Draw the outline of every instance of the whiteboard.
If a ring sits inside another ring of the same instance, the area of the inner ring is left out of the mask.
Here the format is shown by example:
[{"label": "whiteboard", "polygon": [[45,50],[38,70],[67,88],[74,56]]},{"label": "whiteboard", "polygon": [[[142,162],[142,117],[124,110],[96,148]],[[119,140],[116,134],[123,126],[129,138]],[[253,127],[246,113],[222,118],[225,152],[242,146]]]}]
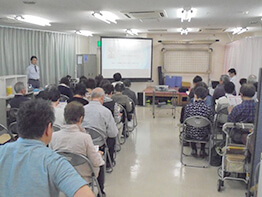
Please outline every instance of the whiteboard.
[{"label": "whiteboard", "polygon": [[164,67],[166,72],[173,73],[207,73],[209,70],[209,62],[210,54],[208,50],[169,50],[171,51],[166,51],[164,54]]}]

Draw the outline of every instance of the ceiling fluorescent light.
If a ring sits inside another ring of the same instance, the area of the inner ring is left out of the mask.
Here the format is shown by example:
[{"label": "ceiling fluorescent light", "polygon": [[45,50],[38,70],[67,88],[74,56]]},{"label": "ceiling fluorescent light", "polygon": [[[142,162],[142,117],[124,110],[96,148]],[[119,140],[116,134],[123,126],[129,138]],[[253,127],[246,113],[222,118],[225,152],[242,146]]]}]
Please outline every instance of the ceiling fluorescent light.
[{"label": "ceiling fluorescent light", "polygon": [[246,28],[238,27],[234,29],[233,30],[233,34],[232,32],[233,35],[238,34],[238,35],[247,31],[249,29]]},{"label": "ceiling fluorescent light", "polygon": [[93,36],[92,33],[92,32],[85,30],[78,30],[77,29],[76,34],[84,36]]},{"label": "ceiling fluorescent light", "polygon": [[106,11],[101,11],[100,13],[103,15],[106,20],[111,22],[117,24],[117,20],[116,22],[117,19],[117,16],[110,12]]},{"label": "ceiling fluorescent light", "polygon": [[243,28],[237,33],[238,35],[243,33],[247,31],[249,29],[245,28]]},{"label": "ceiling fluorescent light", "polygon": [[20,21],[33,24],[43,26],[51,26],[50,22],[47,20],[43,18],[38,17],[29,15],[25,15],[21,16],[16,16],[15,19]]},{"label": "ceiling fluorescent light", "polygon": [[188,29],[187,28],[183,29],[183,27],[180,31],[182,36],[183,35],[185,34],[186,36],[188,33]]},{"label": "ceiling fluorescent light", "polygon": [[103,21],[109,24],[112,23],[118,23],[116,22],[116,18],[112,13],[104,11],[102,12],[94,12],[92,15],[98,19]]},{"label": "ceiling fluorescent light", "polygon": [[126,33],[133,36],[134,35],[138,35],[138,32],[136,30],[132,29],[126,29],[126,31],[125,29]]},{"label": "ceiling fluorescent light", "polygon": [[103,21],[109,24],[110,24],[110,20],[109,22],[99,11],[99,13],[95,12],[96,13],[91,14],[98,19]]},{"label": "ceiling fluorescent light", "polygon": [[181,17],[180,15],[181,19],[181,22],[186,21],[190,22],[192,17],[193,17],[193,10],[191,9],[187,10],[183,9],[181,12]]}]

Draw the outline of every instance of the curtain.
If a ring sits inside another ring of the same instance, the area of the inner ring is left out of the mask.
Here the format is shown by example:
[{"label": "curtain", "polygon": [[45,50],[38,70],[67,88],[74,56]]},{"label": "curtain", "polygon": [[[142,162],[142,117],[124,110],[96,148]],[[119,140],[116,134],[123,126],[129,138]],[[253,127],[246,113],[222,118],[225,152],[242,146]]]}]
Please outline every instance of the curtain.
[{"label": "curtain", "polygon": [[43,87],[48,84],[58,83],[59,80],[64,76],[68,75],[74,76],[76,60],[75,35],[71,35],[63,33],[47,32],[35,30],[19,29],[8,27],[0,27],[0,75],[14,75],[21,74],[26,75],[26,69],[30,62],[30,57],[33,55],[37,56],[38,60],[37,64],[40,68],[40,80]]},{"label": "curtain", "polygon": [[[236,41],[235,41],[226,45],[224,64],[224,73],[228,73],[226,72],[231,68],[235,68],[237,72],[237,77],[238,81],[242,78],[248,78],[249,75],[253,74],[257,76],[258,77],[259,72],[259,68],[261,68],[262,66],[262,37],[248,37],[240,40]],[[239,82],[237,88],[236,86],[236,90],[239,90],[240,86]]]}]

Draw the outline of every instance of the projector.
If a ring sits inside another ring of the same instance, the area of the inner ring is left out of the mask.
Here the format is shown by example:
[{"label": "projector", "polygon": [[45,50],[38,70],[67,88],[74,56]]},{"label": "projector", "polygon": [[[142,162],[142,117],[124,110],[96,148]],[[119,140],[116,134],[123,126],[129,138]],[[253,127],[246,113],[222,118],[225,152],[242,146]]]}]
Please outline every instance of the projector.
[{"label": "projector", "polygon": [[159,86],[155,86],[155,90],[158,91],[168,91],[168,85],[157,85]]}]

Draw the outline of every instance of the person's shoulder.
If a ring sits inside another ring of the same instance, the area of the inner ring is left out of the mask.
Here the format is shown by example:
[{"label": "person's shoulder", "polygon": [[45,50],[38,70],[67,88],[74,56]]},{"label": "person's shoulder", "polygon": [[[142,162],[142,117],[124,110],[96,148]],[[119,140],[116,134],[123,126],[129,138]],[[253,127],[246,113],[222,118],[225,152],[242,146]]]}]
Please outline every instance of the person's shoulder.
[{"label": "person's shoulder", "polygon": [[126,95],[122,94],[122,97],[127,100],[130,98]]},{"label": "person's shoulder", "polygon": [[185,106],[185,110],[186,109],[192,108],[195,104],[194,101],[193,103],[190,103]]}]

